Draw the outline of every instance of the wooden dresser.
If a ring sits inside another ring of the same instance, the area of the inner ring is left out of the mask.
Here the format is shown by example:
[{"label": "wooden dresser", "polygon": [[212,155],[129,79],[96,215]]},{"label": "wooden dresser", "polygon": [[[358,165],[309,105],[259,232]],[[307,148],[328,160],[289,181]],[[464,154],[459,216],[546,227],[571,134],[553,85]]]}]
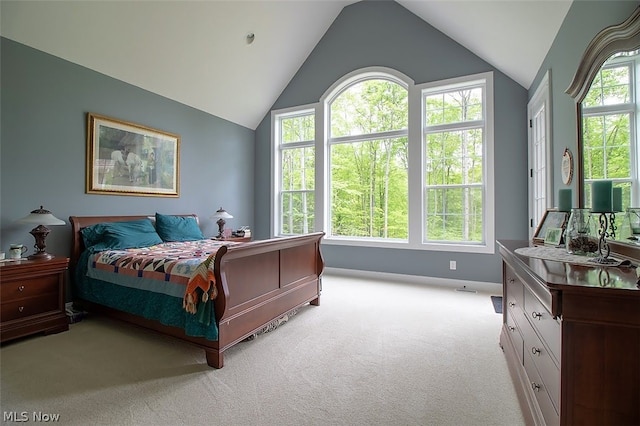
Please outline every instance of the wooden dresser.
[{"label": "wooden dresser", "polygon": [[65,275],[68,268],[68,258],[56,257],[50,260],[5,262],[0,264],[0,343],[13,339],[40,332],[53,333],[69,330],[69,322],[65,312],[64,301],[64,289]]},{"label": "wooden dresser", "polygon": [[515,253],[516,248],[530,246],[528,241],[498,241],[503,263],[503,323],[500,340],[528,424],[543,425],[640,425],[640,288],[635,268],[583,266],[523,256]]}]

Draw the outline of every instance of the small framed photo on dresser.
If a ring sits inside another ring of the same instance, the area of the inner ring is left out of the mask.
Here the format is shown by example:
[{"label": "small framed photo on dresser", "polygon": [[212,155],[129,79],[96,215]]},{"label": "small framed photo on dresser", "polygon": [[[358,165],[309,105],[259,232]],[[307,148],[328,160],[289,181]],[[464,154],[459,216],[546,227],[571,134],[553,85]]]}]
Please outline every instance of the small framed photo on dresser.
[{"label": "small framed photo on dresser", "polygon": [[[535,231],[532,239],[534,243],[544,243],[547,235],[547,230],[551,228],[560,228],[560,241],[554,245],[562,244],[562,238],[568,217],[568,213],[558,211],[555,209],[547,209],[541,219]],[[553,233],[554,237],[555,233]]]},{"label": "small framed photo on dresser", "polygon": [[547,228],[545,235],[544,244],[552,246],[560,246],[563,233],[563,228]]}]

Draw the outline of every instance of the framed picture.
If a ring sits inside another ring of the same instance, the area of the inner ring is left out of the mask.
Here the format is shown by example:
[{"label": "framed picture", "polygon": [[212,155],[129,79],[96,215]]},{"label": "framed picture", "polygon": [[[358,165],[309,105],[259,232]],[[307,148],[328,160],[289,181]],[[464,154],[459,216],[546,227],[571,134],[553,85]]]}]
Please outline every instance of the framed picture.
[{"label": "framed picture", "polygon": [[[555,209],[547,209],[540,221],[533,235],[533,242],[545,243],[546,233],[549,228],[559,228],[564,231],[568,217],[568,213],[558,211]],[[560,238],[562,239],[563,232],[560,232]],[[561,244],[562,240],[558,243]]]},{"label": "framed picture", "polygon": [[544,244],[547,245],[557,246],[561,244],[561,241],[564,229],[560,228],[551,227],[546,229]]},{"label": "framed picture", "polygon": [[96,194],[146,196],[179,197],[179,153],[180,137],[177,135],[128,122],[91,113],[87,114],[86,192]]}]

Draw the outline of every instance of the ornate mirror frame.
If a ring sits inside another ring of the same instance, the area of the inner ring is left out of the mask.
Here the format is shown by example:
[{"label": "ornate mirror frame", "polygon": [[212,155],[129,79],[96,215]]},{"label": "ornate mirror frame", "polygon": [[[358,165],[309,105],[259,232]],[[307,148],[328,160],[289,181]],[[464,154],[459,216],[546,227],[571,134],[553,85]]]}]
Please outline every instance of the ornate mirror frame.
[{"label": "ornate mirror frame", "polygon": [[[640,5],[624,22],[607,27],[598,33],[588,45],[583,55],[573,79],[570,85],[565,92],[576,100],[577,125],[577,151],[575,155],[575,176],[578,195],[578,207],[584,207],[584,185],[582,109],[582,103],[596,75],[606,60],[616,53],[640,49]],[[610,244],[612,251],[636,259],[640,259],[640,248],[611,240]]]}]

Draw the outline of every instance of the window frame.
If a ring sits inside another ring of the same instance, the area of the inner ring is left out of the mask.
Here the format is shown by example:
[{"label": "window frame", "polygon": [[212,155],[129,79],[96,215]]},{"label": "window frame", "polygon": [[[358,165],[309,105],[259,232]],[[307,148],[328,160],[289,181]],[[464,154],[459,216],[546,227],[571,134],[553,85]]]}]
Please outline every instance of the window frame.
[{"label": "window frame", "polygon": [[[604,180],[611,180],[614,185],[624,183],[629,183],[631,187],[630,199],[631,205],[637,204],[640,199],[640,166],[638,166],[638,157],[640,154],[640,142],[637,137],[637,133],[640,126],[640,117],[638,101],[638,87],[640,84],[640,53],[630,56],[621,56],[613,59],[601,67],[602,70],[611,68],[626,67],[629,69],[629,82],[630,98],[628,102],[615,104],[593,106],[589,107],[583,106],[581,112],[581,119],[592,117],[604,117],[610,115],[629,115],[629,120],[630,174],[629,178],[612,178],[608,177]],[[588,179],[585,175],[584,179],[585,193],[584,195],[586,200],[589,185],[594,182],[604,179]],[[586,150],[585,145],[582,150]]]},{"label": "window frame", "polygon": [[[330,170],[331,166],[331,148],[336,145],[402,137],[409,137],[409,118],[407,118],[407,128],[355,135],[331,137],[331,104],[353,86],[371,80],[384,80],[398,85],[407,90],[407,106],[409,110],[409,79],[405,76],[399,76],[389,73],[388,70],[371,69],[367,72],[360,72],[349,78],[343,78],[338,86],[328,93],[323,102],[323,109],[327,117],[324,128],[323,143],[326,154],[327,171],[323,179],[327,187],[327,199],[329,201],[332,182]],[[330,206],[326,205],[323,209],[325,219],[323,229],[326,233],[325,239],[333,241],[348,241],[350,246],[353,243],[370,243],[377,246],[388,243],[393,245],[406,243],[408,239],[345,236],[333,235],[331,231],[332,227],[332,212]],[[407,220],[409,220],[409,213],[407,213]],[[410,234],[408,228],[407,230],[408,237]]]},{"label": "window frame", "polygon": [[[493,71],[415,85],[413,80],[396,70],[384,67],[369,67],[354,71],[345,75],[328,88],[317,103],[276,110],[271,111],[272,138],[271,161],[272,168],[271,197],[271,236],[281,236],[279,226],[281,220],[279,211],[280,187],[280,159],[278,155],[279,149],[276,131],[276,120],[288,114],[293,115],[307,110],[315,112],[315,153],[316,157],[315,194],[315,230],[327,232],[322,244],[385,248],[494,254],[495,250],[494,142],[494,100]],[[408,125],[407,129],[409,162],[408,167],[408,185],[409,207],[408,240],[400,240],[346,237],[338,237],[330,235],[330,212],[326,202],[329,198],[330,179],[329,148],[328,140],[330,122],[329,103],[347,88],[361,81],[378,77],[403,85],[408,91]],[[483,106],[485,127],[483,146],[484,150],[483,189],[484,242],[471,244],[458,242],[423,241],[424,231],[423,219],[424,193],[423,189],[424,175],[423,152],[423,91],[438,87],[456,85],[484,80],[484,93]]]},{"label": "window frame", "polygon": [[[419,121],[420,131],[420,185],[422,205],[424,206],[427,186],[425,182],[425,139],[429,129],[437,131],[444,130],[463,130],[473,128],[481,128],[483,132],[483,168],[482,177],[483,219],[483,231],[484,237],[482,242],[469,243],[423,240],[421,244],[423,249],[469,252],[474,253],[495,253],[495,207],[494,184],[494,127],[493,72],[477,74],[448,79],[416,85],[420,98],[420,112],[421,116]],[[426,114],[425,110],[426,106],[424,100],[427,94],[445,93],[458,88],[483,87],[483,119],[442,125],[427,126],[425,122]],[[420,218],[420,238],[425,237],[424,209]],[[478,187],[478,184],[467,184],[466,187]],[[447,185],[440,185],[440,187],[447,187]]]},{"label": "window frame", "polygon": [[[280,123],[285,119],[309,115],[314,115],[314,120],[317,122],[317,104],[310,104],[301,106],[272,111],[271,115],[272,137],[271,162],[272,166],[271,181],[271,188],[272,192],[270,209],[272,213],[272,219],[270,222],[270,235],[275,236],[294,235],[288,233],[286,234],[282,232],[282,221],[281,200],[284,192],[290,193],[290,191],[282,191],[282,159],[283,145],[285,150],[312,147],[316,150],[316,155],[315,176],[314,181],[316,184],[314,190],[315,195],[314,204],[314,215],[316,214],[318,206],[317,197],[318,168],[317,163],[317,123],[316,125],[316,134],[313,140],[308,141],[292,142],[281,144]],[[317,229],[317,220],[314,220],[314,228],[311,232]],[[307,189],[294,192],[309,192]]]}]

